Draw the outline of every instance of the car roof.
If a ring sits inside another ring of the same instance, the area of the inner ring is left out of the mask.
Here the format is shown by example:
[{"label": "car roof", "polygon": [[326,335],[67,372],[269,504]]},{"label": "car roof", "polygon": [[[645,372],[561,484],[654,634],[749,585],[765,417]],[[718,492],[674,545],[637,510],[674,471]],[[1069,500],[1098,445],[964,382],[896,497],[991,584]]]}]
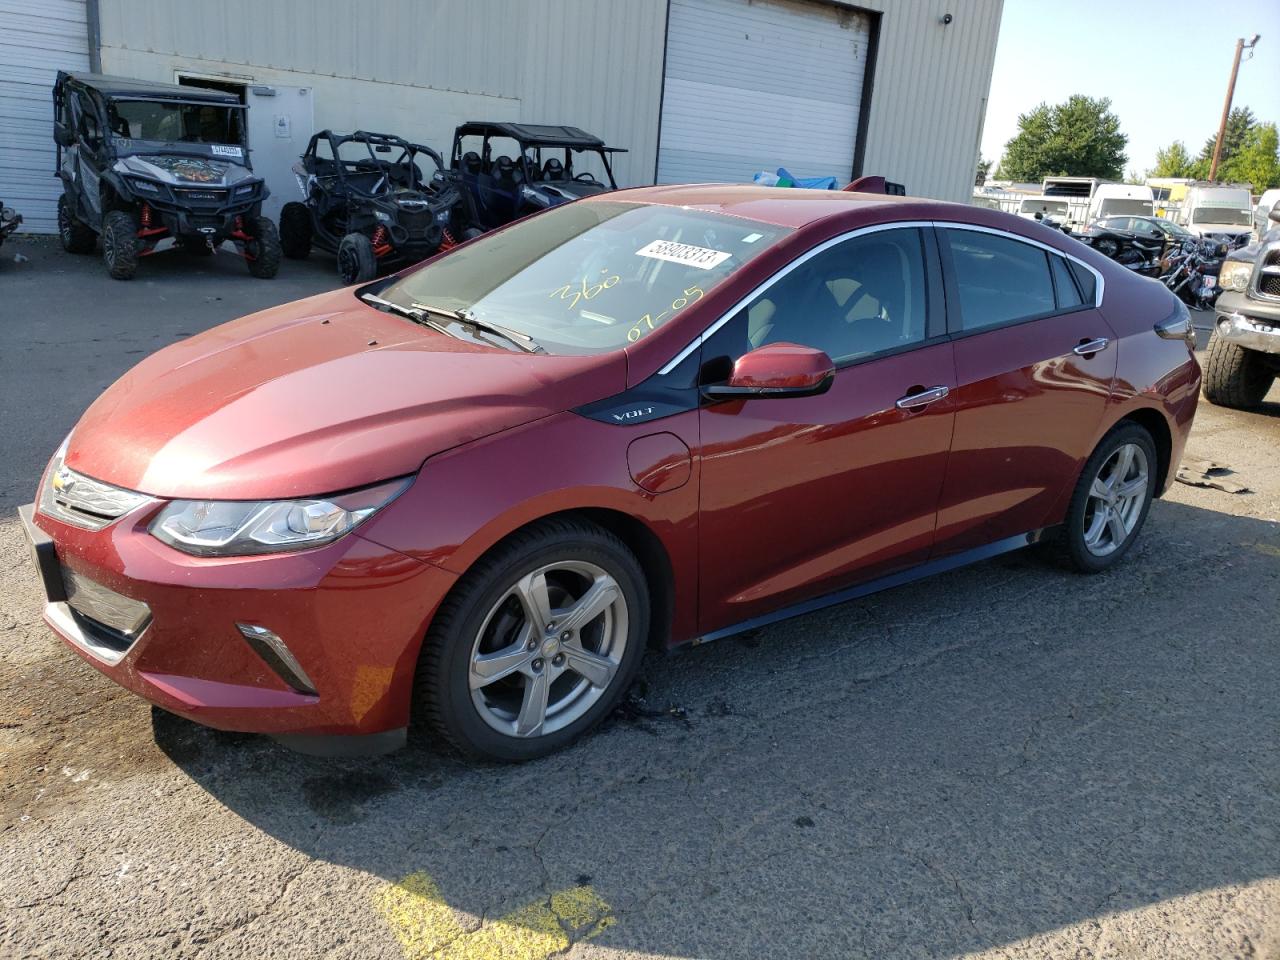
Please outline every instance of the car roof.
[{"label": "car roof", "polygon": [[632,188],[591,197],[582,202],[624,201],[684,207],[731,215],[785,227],[797,228],[821,220],[858,211],[868,214],[868,219],[892,219],[872,215],[893,212],[903,219],[939,216],[944,219],[983,223],[982,208],[919,198],[846,191],[764,187],[751,184],[691,184]]},{"label": "car roof", "polygon": [[468,135],[495,135],[507,136],[525,143],[552,146],[577,147],[587,149],[598,149],[606,147],[603,140],[578,128],[570,126],[500,122],[470,121],[455,128],[455,138]]},{"label": "car roof", "polygon": [[239,106],[241,102],[237,95],[224,91],[201,87],[148,81],[103,74],[75,72],[64,74],[67,78],[92,88],[107,97],[188,100]]}]

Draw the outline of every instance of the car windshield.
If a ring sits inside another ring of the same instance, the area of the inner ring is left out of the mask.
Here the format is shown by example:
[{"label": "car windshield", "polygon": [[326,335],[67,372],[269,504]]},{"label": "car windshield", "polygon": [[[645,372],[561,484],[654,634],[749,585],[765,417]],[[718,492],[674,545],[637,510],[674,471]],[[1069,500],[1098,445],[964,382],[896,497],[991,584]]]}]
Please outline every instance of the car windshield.
[{"label": "car windshield", "polygon": [[1099,212],[1100,216],[1131,215],[1150,215],[1152,211],[1152,201],[1137,199],[1110,199],[1101,201]]},{"label": "car windshield", "polygon": [[1168,235],[1183,238],[1191,238],[1192,234],[1180,225],[1164,220],[1156,218],[1151,221],[1159,230]]},{"label": "car windshield", "polygon": [[612,351],[644,339],[791,230],[736,217],[674,207],[603,201],[573,203],[527,219],[476,241],[409,274],[379,292],[379,296],[404,308],[427,304],[524,334],[549,353],[584,355]]},{"label": "car windshield", "polygon": [[151,141],[238,145],[242,142],[241,119],[242,109],[211,104],[188,104],[141,101],[115,100],[109,104],[109,120],[112,134],[122,137]]},{"label": "car windshield", "polygon": [[1206,224],[1237,225],[1246,226],[1251,224],[1251,209],[1235,209],[1223,206],[1202,206],[1192,209],[1191,220],[1192,224]]}]

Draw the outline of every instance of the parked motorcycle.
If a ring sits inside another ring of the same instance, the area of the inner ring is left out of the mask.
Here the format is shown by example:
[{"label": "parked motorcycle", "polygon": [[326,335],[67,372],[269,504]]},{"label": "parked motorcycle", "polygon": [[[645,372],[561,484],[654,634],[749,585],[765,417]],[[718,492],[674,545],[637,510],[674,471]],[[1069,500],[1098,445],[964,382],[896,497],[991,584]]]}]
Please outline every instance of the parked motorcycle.
[{"label": "parked motorcycle", "polygon": [[1186,241],[1167,255],[1162,264],[1163,271],[1159,279],[1187,305],[1196,309],[1211,310],[1221,292],[1217,279],[1228,250],[1226,243],[1200,239]]},{"label": "parked motorcycle", "polygon": [[1076,238],[1133,272],[1148,276],[1159,276],[1161,269],[1161,257],[1165,244],[1162,238],[1146,237],[1130,231],[1104,227],[1094,222],[1080,232],[1073,234]]}]

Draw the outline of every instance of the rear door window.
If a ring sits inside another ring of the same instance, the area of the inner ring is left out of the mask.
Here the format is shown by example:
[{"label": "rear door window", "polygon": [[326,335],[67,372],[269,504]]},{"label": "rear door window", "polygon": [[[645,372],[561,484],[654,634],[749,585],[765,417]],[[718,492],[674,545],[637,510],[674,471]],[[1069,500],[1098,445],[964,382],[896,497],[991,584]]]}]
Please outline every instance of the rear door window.
[{"label": "rear door window", "polygon": [[1043,249],[1007,236],[949,228],[940,231],[943,248],[951,262],[955,293],[959,309],[959,331],[967,332],[1000,326],[1051,314],[1057,309],[1048,255]]}]

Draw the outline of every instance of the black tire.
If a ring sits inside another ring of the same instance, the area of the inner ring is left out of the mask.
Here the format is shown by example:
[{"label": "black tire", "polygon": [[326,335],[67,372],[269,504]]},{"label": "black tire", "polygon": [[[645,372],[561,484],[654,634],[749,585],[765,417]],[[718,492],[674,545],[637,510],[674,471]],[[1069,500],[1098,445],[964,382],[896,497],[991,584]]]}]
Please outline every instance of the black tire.
[{"label": "black tire", "polygon": [[484,231],[473,226],[464,228],[462,232],[462,240],[466,241],[482,236]]},{"label": "black tire", "polygon": [[1210,335],[1203,366],[1203,391],[1206,398],[1216,405],[1239,409],[1251,409],[1259,406],[1271,388],[1275,376],[1267,364],[1267,358],[1259,353],[1221,339],[1215,329]]},{"label": "black tire", "polygon": [[103,259],[111,277],[118,280],[128,280],[134,277],[138,263],[138,222],[135,215],[126,211],[114,210],[107,213],[103,221],[102,239],[103,243]]},{"label": "black tire", "polygon": [[[632,551],[615,535],[588,522],[574,519],[543,520],[513,535],[476,563],[458,582],[437,612],[424,640],[415,678],[413,716],[418,733],[438,737],[471,757],[507,762],[530,760],[564,748],[611,713],[635,679],[648,635],[649,592],[644,574]],[[520,578],[544,566],[564,562],[590,563],[602,569],[617,582],[627,613],[626,642],[619,665],[597,700],[574,721],[547,734],[522,738],[496,730],[485,721],[472,699],[469,680],[472,649],[488,615]]]},{"label": "black tire", "polygon": [[377,260],[370,240],[367,236],[357,233],[349,233],[342,238],[337,254],[337,265],[339,274],[345,284],[350,285],[371,281],[377,274]]},{"label": "black tire", "polygon": [[1111,238],[1103,238],[1094,243],[1095,249],[1100,253],[1110,258],[1114,258],[1119,250],[1119,245],[1117,241]]},{"label": "black tire", "polygon": [[304,259],[308,257],[312,246],[312,227],[310,210],[304,203],[294,201],[284,205],[280,215],[279,234],[282,250],[285,257],[292,259]]},{"label": "black tire", "polygon": [[244,230],[252,239],[244,244],[244,251],[249,272],[254,277],[266,279],[274,278],[278,274],[281,258],[281,244],[275,223],[265,217],[260,216],[245,219]]},{"label": "black tire", "polygon": [[65,251],[75,254],[90,254],[94,252],[96,244],[96,234],[90,227],[76,218],[70,208],[65,194],[59,196],[57,208],[57,217],[60,240]]},{"label": "black tire", "polygon": [[[1131,548],[1141,531],[1156,493],[1160,463],[1155,443],[1148,431],[1137,423],[1126,421],[1113,428],[1100,442],[1084,465],[1072,496],[1064,525],[1054,545],[1066,561],[1078,572],[1093,574],[1108,569],[1120,561]],[[1137,445],[1145,456],[1146,484],[1140,507],[1135,506],[1134,523],[1120,543],[1103,556],[1088,547],[1086,538],[1098,504],[1090,502],[1094,482],[1121,449],[1128,445]]]}]

